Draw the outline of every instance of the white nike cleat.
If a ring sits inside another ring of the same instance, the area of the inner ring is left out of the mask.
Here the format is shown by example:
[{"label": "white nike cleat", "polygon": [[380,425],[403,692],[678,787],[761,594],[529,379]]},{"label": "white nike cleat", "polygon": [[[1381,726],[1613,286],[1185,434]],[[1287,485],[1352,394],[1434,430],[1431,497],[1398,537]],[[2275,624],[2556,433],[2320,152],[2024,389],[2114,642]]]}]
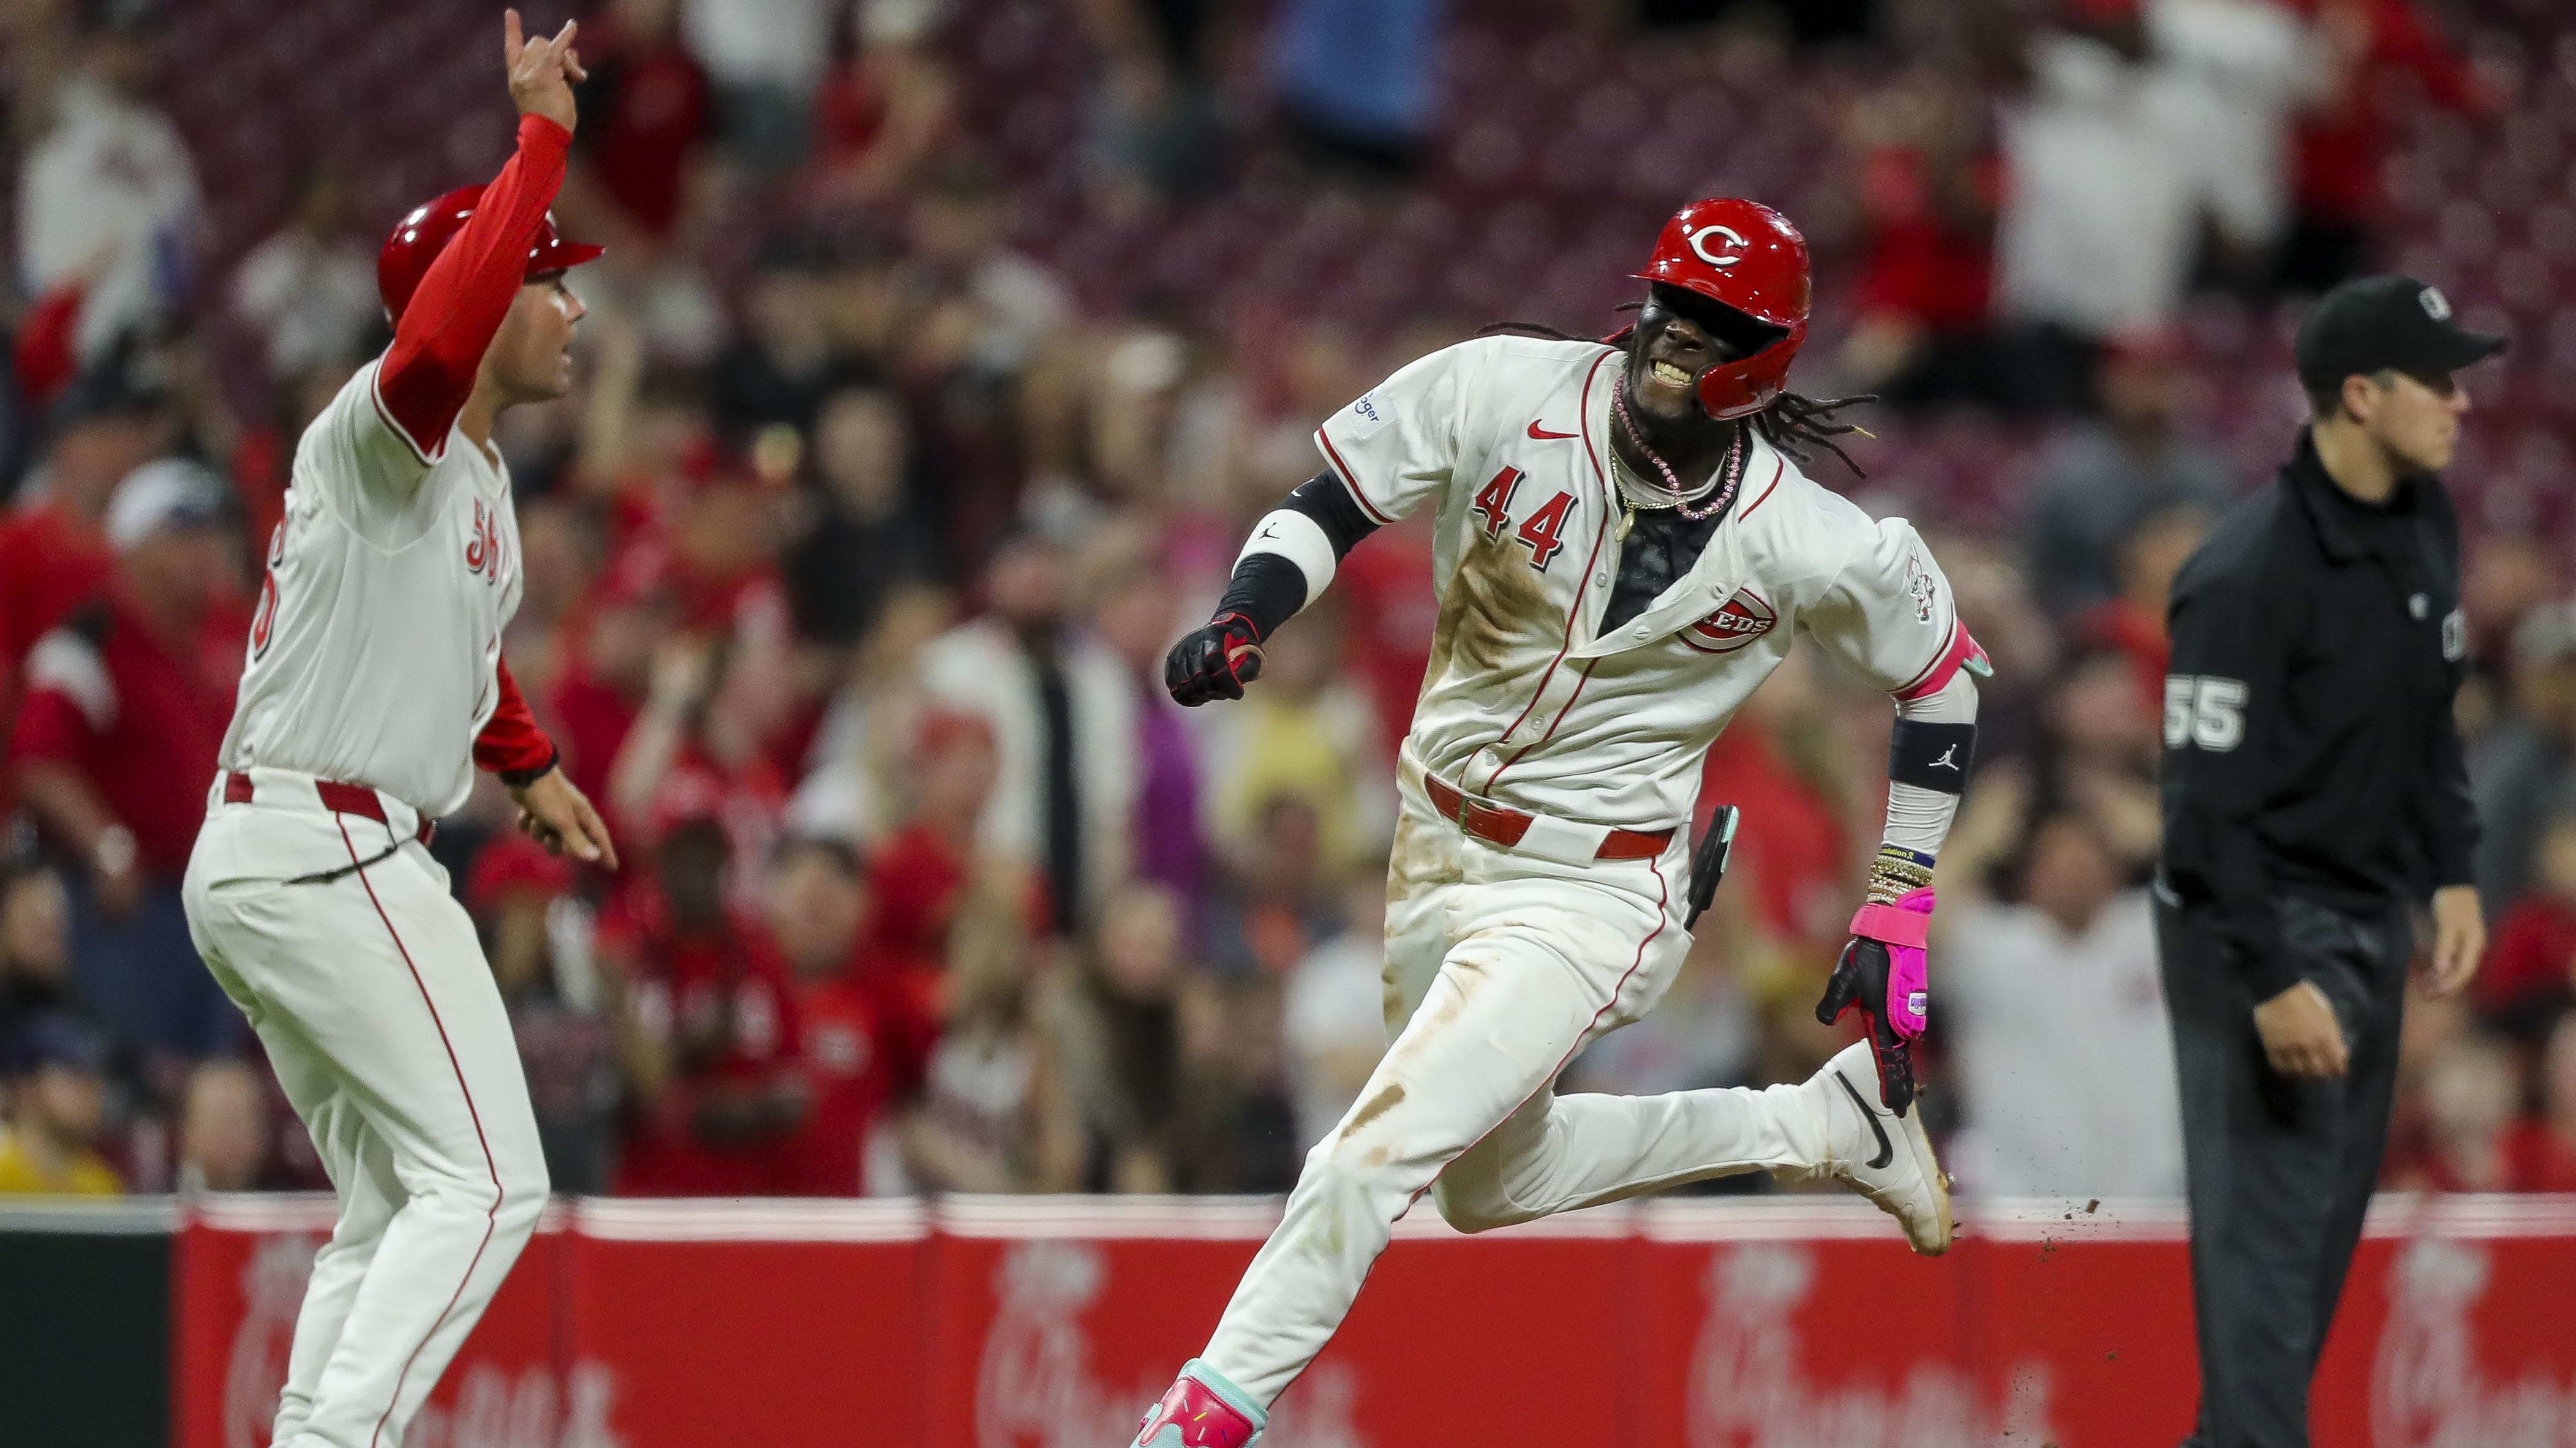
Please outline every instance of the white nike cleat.
[{"label": "white nike cleat", "polygon": [[1852,1045],[1827,1062],[1806,1085],[1820,1097],[1826,1123],[1826,1158],[1818,1174],[1839,1179],[1899,1220],[1915,1253],[1928,1256],[1942,1254],[1951,1243],[1954,1223],[1946,1182],[1919,1119],[1919,1102],[1900,1116],[1887,1110],[1879,1098],[1876,1068],[1870,1045],[1865,1041]]}]

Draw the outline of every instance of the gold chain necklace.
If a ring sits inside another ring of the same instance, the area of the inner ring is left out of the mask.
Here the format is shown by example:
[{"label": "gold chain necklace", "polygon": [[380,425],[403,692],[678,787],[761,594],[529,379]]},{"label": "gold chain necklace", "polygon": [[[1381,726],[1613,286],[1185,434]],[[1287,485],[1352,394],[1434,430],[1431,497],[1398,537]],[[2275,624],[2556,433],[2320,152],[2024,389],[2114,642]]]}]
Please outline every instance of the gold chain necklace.
[{"label": "gold chain necklace", "polygon": [[[1633,422],[1625,404],[1624,373],[1614,380],[1614,416],[1631,443],[1646,455],[1660,473],[1671,501],[1651,505],[1658,509],[1676,509],[1684,519],[1696,522],[1725,511],[1740,486],[1746,458],[1746,428],[1738,423],[1717,475],[1723,480],[1708,506],[1694,510],[1669,465],[1646,443]],[[1641,492],[1647,487],[1622,461],[1614,444],[1607,447],[1615,480],[1614,489],[1624,510],[1614,532],[1614,540],[1623,544],[1633,527],[1639,507],[1626,484],[1632,479]]]}]

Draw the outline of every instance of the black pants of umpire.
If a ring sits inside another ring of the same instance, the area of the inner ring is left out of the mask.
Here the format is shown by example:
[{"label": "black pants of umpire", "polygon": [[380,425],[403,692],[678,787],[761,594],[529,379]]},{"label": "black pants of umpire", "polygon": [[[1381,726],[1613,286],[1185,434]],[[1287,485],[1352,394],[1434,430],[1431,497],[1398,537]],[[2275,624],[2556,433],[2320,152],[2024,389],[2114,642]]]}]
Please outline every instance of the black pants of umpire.
[{"label": "black pants of umpire", "polygon": [[2333,1080],[2292,1080],[2271,1070],[2252,1020],[2252,990],[2193,912],[2160,904],[2158,920],[2163,973],[2175,1044],[2186,1158],[2201,1397],[2197,1425],[2185,1448],[2308,1448],[2309,1390],[2381,1163],[2392,1101],[2405,978],[2413,943],[2411,917],[2401,905],[2361,918],[2290,897],[2278,901],[2283,946],[2335,1006],[2350,1049],[2347,1075]]}]

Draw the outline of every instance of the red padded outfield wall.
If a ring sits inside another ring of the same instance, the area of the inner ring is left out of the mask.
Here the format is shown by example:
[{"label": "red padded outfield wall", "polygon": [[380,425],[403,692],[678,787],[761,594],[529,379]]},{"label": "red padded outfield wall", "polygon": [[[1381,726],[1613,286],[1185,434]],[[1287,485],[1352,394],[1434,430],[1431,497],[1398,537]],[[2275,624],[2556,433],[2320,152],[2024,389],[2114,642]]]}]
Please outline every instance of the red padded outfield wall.
[{"label": "red padded outfield wall", "polygon": [[[2172,1207],[2022,1208],[1973,1215],[1946,1259],[1912,1259],[1884,1218],[1860,1203],[1804,1199],[1648,1202],[1464,1239],[1423,1210],[1405,1221],[1340,1337],[1282,1402],[1264,1448],[1662,1444],[1682,1448],[2170,1448],[2187,1429],[2195,1394],[2182,1223]],[[972,1198],[941,1203],[578,1201],[556,1207],[404,1444],[418,1448],[1117,1448],[1181,1362],[1199,1347],[1276,1211],[1268,1202]],[[2376,1206],[2315,1391],[2319,1448],[2576,1448],[2576,1198],[2398,1198]],[[331,1220],[327,1201],[212,1197],[190,1211],[175,1270],[177,1448],[263,1448],[305,1272]]]}]

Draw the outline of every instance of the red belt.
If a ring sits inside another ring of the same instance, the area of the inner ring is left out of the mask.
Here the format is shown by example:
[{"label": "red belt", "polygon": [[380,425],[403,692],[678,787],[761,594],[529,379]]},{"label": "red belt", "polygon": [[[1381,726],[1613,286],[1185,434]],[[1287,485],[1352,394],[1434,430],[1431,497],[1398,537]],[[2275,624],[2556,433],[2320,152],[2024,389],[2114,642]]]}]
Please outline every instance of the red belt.
[{"label": "red belt", "polygon": [[[1469,798],[1427,771],[1424,777],[1425,789],[1435,810],[1469,834],[1505,848],[1516,847],[1533,822],[1533,816],[1525,812]],[[1670,842],[1674,831],[1644,832],[1615,828],[1608,831],[1593,857],[1598,860],[1633,860],[1658,858]]]},{"label": "red belt", "polygon": [[[361,817],[391,826],[377,792],[362,786],[316,779],[314,786],[322,806],[331,812]],[[229,803],[251,803],[254,798],[254,783],[246,773],[229,771],[225,777],[224,800]],[[431,842],[435,833],[435,822],[425,815],[420,817],[413,837],[425,846]]]}]

